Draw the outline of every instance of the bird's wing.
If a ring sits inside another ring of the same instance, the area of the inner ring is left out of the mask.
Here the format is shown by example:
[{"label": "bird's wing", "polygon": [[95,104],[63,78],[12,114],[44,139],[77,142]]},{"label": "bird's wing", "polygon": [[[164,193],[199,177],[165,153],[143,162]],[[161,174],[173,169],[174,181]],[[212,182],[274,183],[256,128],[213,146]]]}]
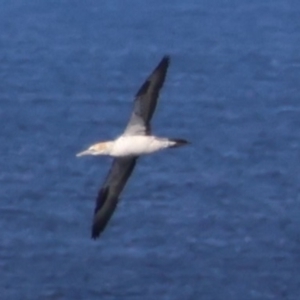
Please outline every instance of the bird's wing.
[{"label": "bird's wing", "polygon": [[137,93],[135,98],[133,111],[127,126],[124,132],[124,135],[144,135],[150,133],[150,122],[153,114],[155,110],[160,90],[164,82],[170,60],[168,56],[164,56],[160,62],[151,74],[146,80],[140,88]]},{"label": "bird's wing", "polygon": [[123,157],[121,158],[116,158],[113,162],[112,166],[106,179],[102,187],[99,192],[97,197],[92,228],[92,238],[96,239],[105,228],[113,213],[117,205],[119,198],[119,196],[132,172],[136,163],[136,157]]}]

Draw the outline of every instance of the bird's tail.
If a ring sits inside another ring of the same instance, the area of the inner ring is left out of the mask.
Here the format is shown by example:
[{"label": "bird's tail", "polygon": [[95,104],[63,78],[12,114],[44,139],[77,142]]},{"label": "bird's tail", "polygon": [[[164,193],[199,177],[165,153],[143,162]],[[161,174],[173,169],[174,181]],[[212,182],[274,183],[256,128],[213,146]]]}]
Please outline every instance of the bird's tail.
[{"label": "bird's tail", "polygon": [[171,148],[176,147],[177,147],[181,146],[186,145],[191,143],[186,140],[182,139],[178,139],[174,138],[175,139],[169,139],[170,145]]}]

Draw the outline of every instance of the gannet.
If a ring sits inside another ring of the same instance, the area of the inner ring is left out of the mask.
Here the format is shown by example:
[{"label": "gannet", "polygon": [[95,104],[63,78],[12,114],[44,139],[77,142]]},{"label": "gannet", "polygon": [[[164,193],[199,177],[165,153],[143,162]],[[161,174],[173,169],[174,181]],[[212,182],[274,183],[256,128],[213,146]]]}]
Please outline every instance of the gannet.
[{"label": "gannet", "polygon": [[91,146],[86,150],[77,154],[78,157],[86,155],[108,155],[114,158],[111,168],[97,197],[92,226],[92,238],[95,239],[102,233],[111,217],[119,201],[119,196],[123,189],[135,166],[138,157],[143,155],[152,153],[163,149],[176,147],[188,144],[187,140],[159,137],[151,135],[150,122],[156,107],[160,90],[163,85],[166,75],[170,60],[169,56],[164,56],[158,65],[142,85],[135,96],[133,111],[123,134],[114,140],[97,143]]}]

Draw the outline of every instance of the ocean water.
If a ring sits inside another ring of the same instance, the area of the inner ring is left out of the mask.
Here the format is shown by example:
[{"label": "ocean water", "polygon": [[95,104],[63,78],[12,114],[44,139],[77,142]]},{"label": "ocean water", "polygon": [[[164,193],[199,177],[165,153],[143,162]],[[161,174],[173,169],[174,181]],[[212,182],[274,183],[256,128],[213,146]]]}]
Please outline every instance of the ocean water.
[{"label": "ocean water", "polygon": [[[203,299],[207,300],[300,299],[300,100],[300,1],[265,0],[161,1],[78,1],[62,0],[40,1],[2,0],[0,11],[0,245],[0,292],[2,300],[121,299]],[[111,158],[76,158],[75,154],[96,141],[110,139],[121,133],[131,113],[133,96],[145,78],[165,54],[172,56],[169,72],[153,122],[153,130],[157,135],[186,138],[191,142],[191,146],[166,151],[140,159],[122,195],[120,203],[107,228],[99,240],[90,240],[90,228],[96,195],[110,167]]]}]

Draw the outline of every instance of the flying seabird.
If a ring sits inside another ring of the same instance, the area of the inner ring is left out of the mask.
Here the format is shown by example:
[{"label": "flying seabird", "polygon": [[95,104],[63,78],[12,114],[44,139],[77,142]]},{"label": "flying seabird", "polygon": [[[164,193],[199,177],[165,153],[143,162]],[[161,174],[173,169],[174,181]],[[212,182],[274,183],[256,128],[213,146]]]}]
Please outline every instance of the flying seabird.
[{"label": "flying seabird", "polygon": [[187,140],[158,137],[151,134],[150,122],[156,107],[160,90],[163,85],[166,75],[170,60],[168,56],[164,56],[158,65],[142,85],[135,96],[133,111],[126,128],[122,135],[111,141],[97,143],[91,146],[86,150],[77,154],[77,156],[92,155],[108,155],[114,157],[112,166],[97,197],[92,227],[92,238],[96,239],[103,232],[115,209],[119,200],[119,196],[123,189],[135,166],[138,157],[142,155],[149,154],[167,148],[172,148],[188,144]]}]

